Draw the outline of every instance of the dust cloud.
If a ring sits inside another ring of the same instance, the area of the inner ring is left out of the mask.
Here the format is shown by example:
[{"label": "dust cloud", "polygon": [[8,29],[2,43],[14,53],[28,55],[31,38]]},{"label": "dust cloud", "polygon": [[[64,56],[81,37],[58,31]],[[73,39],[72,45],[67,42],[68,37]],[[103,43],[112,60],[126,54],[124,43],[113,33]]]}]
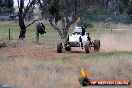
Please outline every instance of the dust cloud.
[{"label": "dust cloud", "polygon": [[[132,30],[128,29],[130,30],[125,30],[117,29],[117,30],[115,29],[111,34],[111,31],[100,31],[99,35],[95,34],[92,36],[91,35],[92,41],[95,39],[99,39],[101,42],[101,47],[99,52],[107,52],[122,51],[132,51]],[[85,51],[86,50],[79,48],[81,47],[72,47],[72,51],[69,53],[73,52],[74,53],[84,53]],[[93,48],[91,48],[91,52],[95,52]]]},{"label": "dust cloud", "polygon": [[128,30],[130,31],[117,31],[112,33],[108,32],[110,33],[105,33],[101,34],[99,38],[101,42],[101,51],[104,52],[119,51],[132,51],[132,30]]}]

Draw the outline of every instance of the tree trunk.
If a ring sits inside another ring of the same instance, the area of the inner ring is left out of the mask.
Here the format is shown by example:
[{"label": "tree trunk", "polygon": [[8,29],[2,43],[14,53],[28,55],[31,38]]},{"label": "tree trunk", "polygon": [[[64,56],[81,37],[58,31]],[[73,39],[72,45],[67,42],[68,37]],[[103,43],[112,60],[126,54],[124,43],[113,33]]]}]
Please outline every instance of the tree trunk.
[{"label": "tree trunk", "polygon": [[40,45],[39,44],[39,33],[37,29],[36,30],[36,44]]},{"label": "tree trunk", "polygon": [[64,30],[63,28],[63,40],[66,41],[67,41],[67,37],[69,28],[65,28]]},{"label": "tree trunk", "polygon": [[62,27],[63,39],[66,40],[68,33],[68,28],[66,28],[66,22],[64,16],[62,19]]},{"label": "tree trunk", "polygon": [[18,17],[19,15],[19,19],[20,33],[19,38],[22,39],[26,38],[25,37],[26,31],[26,27],[24,21],[23,12],[24,4],[24,0],[20,0],[20,5],[19,12]]},{"label": "tree trunk", "polygon": [[26,27],[24,23],[24,19],[20,16],[19,15],[19,20],[20,32],[19,38],[22,39],[26,38],[25,37],[26,31]]}]

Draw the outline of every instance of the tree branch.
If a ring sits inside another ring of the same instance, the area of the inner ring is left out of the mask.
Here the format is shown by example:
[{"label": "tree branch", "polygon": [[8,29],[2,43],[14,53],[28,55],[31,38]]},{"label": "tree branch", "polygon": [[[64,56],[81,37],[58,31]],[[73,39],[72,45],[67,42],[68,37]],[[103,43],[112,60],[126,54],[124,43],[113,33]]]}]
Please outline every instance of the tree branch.
[{"label": "tree branch", "polygon": [[46,7],[42,4],[40,0],[38,0],[39,5],[40,3],[40,7],[42,11],[43,12],[47,12],[48,13],[47,7]]},{"label": "tree branch", "polygon": [[59,27],[57,27],[54,23],[53,25],[53,21],[51,17],[50,16],[49,21],[50,25],[56,30],[57,30],[61,38],[63,39],[63,35]]},{"label": "tree branch", "polygon": [[72,17],[74,18],[70,21],[68,17],[66,17],[66,22],[67,24],[66,27],[67,30],[70,26],[71,25],[76,22],[79,17],[75,16],[76,17]]},{"label": "tree branch", "polygon": [[34,21],[27,25],[26,28],[33,24],[35,22],[40,20],[34,20]]},{"label": "tree branch", "polygon": [[24,11],[23,17],[24,19],[26,15],[29,10],[32,6],[33,5],[35,4],[36,0],[32,0],[31,4],[30,1],[27,5],[25,10]]}]

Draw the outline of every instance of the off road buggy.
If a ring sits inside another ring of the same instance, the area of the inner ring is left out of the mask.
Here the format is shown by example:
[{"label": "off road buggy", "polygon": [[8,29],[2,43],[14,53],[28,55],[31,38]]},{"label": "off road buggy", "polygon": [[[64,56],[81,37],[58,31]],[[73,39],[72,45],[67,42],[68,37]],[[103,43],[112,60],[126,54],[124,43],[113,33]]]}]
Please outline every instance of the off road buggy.
[{"label": "off road buggy", "polygon": [[95,50],[99,50],[100,48],[100,40],[96,39],[93,41],[92,42],[90,36],[89,38],[89,33],[86,33],[85,29],[82,27],[75,27],[74,30],[71,35],[68,35],[67,38],[66,42],[64,44],[62,43],[58,43],[57,46],[57,51],[58,53],[62,53],[62,50],[65,49],[66,51],[70,51],[71,49],[71,47],[81,47],[81,49],[85,49],[86,54],[87,53],[90,53],[91,47],[95,48],[93,49]]}]

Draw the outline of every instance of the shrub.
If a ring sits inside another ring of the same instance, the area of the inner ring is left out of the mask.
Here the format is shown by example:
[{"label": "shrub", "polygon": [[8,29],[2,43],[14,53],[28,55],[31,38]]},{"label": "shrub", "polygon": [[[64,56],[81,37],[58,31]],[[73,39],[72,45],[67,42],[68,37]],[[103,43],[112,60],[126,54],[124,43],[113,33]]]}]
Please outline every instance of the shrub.
[{"label": "shrub", "polygon": [[89,20],[85,20],[87,21],[84,21],[82,26],[85,28],[92,28],[93,26],[92,22]]}]

